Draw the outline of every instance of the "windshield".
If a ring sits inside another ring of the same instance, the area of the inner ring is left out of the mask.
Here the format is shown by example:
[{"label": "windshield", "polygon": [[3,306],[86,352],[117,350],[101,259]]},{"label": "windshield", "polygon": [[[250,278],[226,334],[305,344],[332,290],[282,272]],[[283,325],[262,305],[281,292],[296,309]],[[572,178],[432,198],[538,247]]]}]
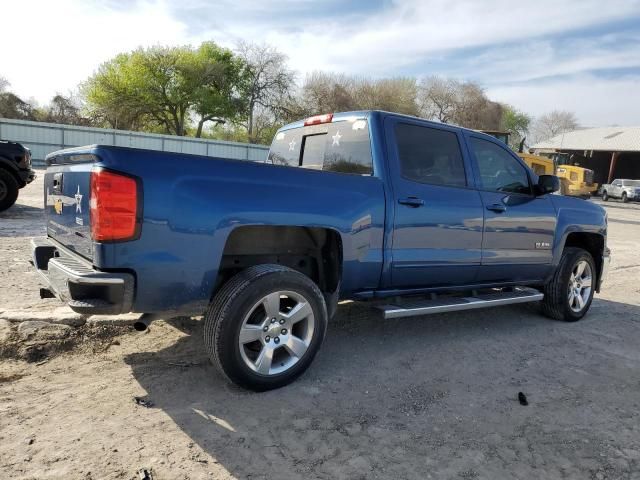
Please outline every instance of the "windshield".
[{"label": "windshield", "polygon": [[372,161],[370,140],[367,119],[351,119],[330,123],[289,129],[278,132],[271,146],[267,162],[279,165],[294,166],[311,169],[344,173],[367,175],[372,175]]}]

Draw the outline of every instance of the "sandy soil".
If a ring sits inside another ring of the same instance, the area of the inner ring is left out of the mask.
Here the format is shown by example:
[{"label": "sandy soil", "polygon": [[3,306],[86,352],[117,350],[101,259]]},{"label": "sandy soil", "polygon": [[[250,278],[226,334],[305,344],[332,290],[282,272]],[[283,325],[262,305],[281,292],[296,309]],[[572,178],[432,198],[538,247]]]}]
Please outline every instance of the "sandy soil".
[{"label": "sandy soil", "polygon": [[[0,479],[133,479],[140,468],[152,469],[155,479],[243,478],[324,479],[391,478],[640,479],[640,284],[640,206],[609,202],[610,240],[615,262],[606,287],[584,320],[574,324],[554,322],[540,316],[532,305],[384,322],[361,305],[344,305],[331,325],[323,348],[309,371],[290,387],[262,394],[247,393],[228,384],[213,370],[203,350],[200,321],[188,319],[155,323],[145,335],[127,331],[99,343],[90,338],[73,351],[38,364],[5,359],[0,366]],[[0,215],[0,310],[18,305],[42,310],[59,304],[38,300],[36,278],[28,264],[28,237],[40,232],[40,186],[30,186],[15,209]],[[520,390],[528,396],[529,406],[521,406],[516,398]],[[153,403],[149,408],[135,403],[134,396]]]}]

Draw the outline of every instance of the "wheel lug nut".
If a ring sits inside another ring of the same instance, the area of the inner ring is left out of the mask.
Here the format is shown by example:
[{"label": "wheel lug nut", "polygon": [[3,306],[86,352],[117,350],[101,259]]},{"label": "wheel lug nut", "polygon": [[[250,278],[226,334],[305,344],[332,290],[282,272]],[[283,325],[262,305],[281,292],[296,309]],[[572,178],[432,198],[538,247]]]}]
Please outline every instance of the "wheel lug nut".
[{"label": "wheel lug nut", "polygon": [[266,326],[264,326],[263,329],[264,332],[267,332],[268,331],[268,327]]},{"label": "wheel lug nut", "polygon": [[281,324],[281,325],[285,323],[285,320],[284,319],[280,319],[279,323]]},{"label": "wheel lug nut", "polygon": [[286,329],[282,329],[281,332],[281,334],[285,335],[287,334],[287,330]]},{"label": "wheel lug nut", "polygon": [[275,317],[274,319],[273,317],[271,320],[271,323],[275,323],[276,321]]},{"label": "wheel lug nut", "polygon": [[279,341],[279,337],[276,337],[275,336],[274,341],[276,344],[279,343],[280,339]]},{"label": "wheel lug nut", "polygon": [[270,341],[270,336],[267,335],[265,338],[265,341],[268,342]]}]

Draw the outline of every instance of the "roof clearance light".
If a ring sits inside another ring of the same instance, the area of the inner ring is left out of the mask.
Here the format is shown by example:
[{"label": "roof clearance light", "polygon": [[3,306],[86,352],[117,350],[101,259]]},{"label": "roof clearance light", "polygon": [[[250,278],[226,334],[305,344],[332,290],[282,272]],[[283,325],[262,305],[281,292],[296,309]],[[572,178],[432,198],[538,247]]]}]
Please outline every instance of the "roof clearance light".
[{"label": "roof clearance light", "polygon": [[331,123],[333,117],[333,113],[327,113],[329,114],[318,115],[307,118],[304,122],[304,126],[316,125],[321,124],[327,123]]}]

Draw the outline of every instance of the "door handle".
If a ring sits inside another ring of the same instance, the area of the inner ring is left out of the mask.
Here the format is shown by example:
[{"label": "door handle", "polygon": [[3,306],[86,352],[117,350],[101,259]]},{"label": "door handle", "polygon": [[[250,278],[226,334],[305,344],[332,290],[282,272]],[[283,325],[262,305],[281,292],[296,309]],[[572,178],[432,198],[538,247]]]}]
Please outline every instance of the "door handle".
[{"label": "door handle", "polygon": [[425,204],[424,200],[421,199],[416,197],[406,197],[408,198],[399,199],[398,202],[400,204],[409,206],[413,208],[421,207]]},{"label": "door handle", "polygon": [[490,204],[492,205],[487,205],[486,208],[488,210],[496,212],[501,213],[505,212],[507,209],[505,205],[499,204]]}]

